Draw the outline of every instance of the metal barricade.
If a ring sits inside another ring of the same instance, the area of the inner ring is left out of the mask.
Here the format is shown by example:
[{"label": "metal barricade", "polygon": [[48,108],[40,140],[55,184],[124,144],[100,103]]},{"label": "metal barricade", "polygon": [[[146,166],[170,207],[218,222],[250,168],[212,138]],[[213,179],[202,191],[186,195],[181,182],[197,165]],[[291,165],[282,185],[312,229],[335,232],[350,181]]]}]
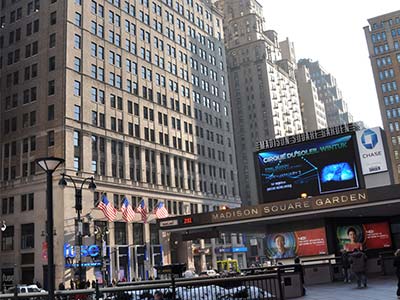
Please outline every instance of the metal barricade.
[{"label": "metal barricade", "polygon": [[[122,286],[101,288],[97,285],[95,289],[55,291],[55,300],[135,300],[144,299],[149,300],[153,299],[174,300],[232,300],[236,299],[261,300],[284,300],[284,292],[282,286],[282,281],[279,272],[276,273],[253,275],[224,278],[206,278],[178,279],[174,282],[163,280],[161,281],[155,280],[137,283],[127,283]],[[41,300],[48,299],[47,293],[4,294],[0,295],[0,300],[15,300],[19,299],[34,300]]]}]

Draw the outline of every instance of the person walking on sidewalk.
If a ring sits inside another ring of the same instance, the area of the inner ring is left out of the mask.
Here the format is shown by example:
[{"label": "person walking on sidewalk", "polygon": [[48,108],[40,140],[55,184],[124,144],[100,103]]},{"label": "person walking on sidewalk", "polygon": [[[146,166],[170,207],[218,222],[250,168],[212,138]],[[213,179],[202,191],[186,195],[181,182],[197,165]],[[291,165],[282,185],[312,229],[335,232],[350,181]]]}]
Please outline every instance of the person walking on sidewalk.
[{"label": "person walking on sidewalk", "polygon": [[344,282],[347,283],[351,283],[350,265],[350,261],[348,252],[345,250],[343,250],[341,258],[342,264],[343,273],[344,277]]},{"label": "person walking on sidewalk", "polygon": [[397,249],[395,253],[395,258],[393,264],[396,269],[396,274],[398,279],[397,290],[396,294],[397,294],[398,299],[400,299],[400,249]]},{"label": "person walking on sidewalk", "polygon": [[353,253],[350,256],[350,260],[352,272],[353,272],[357,280],[357,287],[360,288],[362,283],[364,287],[367,287],[367,279],[366,275],[367,263],[367,256],[363,252],[358,249],[355,249]]}]

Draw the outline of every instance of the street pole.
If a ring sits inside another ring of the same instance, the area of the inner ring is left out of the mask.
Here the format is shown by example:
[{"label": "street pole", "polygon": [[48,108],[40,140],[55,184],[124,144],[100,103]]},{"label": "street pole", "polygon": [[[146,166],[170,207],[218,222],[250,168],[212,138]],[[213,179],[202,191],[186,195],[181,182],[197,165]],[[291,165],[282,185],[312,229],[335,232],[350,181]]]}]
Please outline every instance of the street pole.
[{"label": "street pole", "polygon": [[85,184],[89,179],[89,190],[94,191],[96,188],[93,177],[89,177],[84,179],[81,184],[79,189],[74,179],[70,176],[62,172],[62,177],[59,182],[59,187],[64,188],[67,186],[67,182],[65,178],[68,178],[73,184],[75,192],[75,208],[77,215],[77,223],[78,227],[77,238],[77,242],[79,249],[79,263],[78,268],[79,284],[79,288],[85,288],[83,285],[83,274],[82,259],[82,255],[81,250],[82,252],[83,238],[82,240],[83,234],[83,227],[81,215],[82,209],[82,190]]},{"label": "street pole", "polygon": [[47,172],[47,188],[46,192],[47,208],[47,230],[48,252],[48,292],[49,300],[54,300],[55,280],[54,256],[54,237],[53,233],[54,229],[53,221],[53,195],[52,176],[53,172]]},{"label": "street pole", "polygon": [[79,264],[78,269],[79,275],[79,288],[83,288],[83,282],[82,284],[83,278],[82,257],[82,253],[81,253],[83,241],[82,243],[82,236],[83,228],[81,216],[82,204],[82,190],[80,189],[76,189],[75,187],[75,207],[77,214],[78,232],[78,236],[79,256]]},{"label": "street pole", "polygon": [[53,173],[60,165],[64,163],[64,159],[55,157],[36,158],[35,162],[46,172],[46,194],[47,216],[47,222],[46,229],[47,227],[48,259],[47,281],[48,285],[48,300],[54,300],[55,280],[54,250],[54,234],[53,201]]}]

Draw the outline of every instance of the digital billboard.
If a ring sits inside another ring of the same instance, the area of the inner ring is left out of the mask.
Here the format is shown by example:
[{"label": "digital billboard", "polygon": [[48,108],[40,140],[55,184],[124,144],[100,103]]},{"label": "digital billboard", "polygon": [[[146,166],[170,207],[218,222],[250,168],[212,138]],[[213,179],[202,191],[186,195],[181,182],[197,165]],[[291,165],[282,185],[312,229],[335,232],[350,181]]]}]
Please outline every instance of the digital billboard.
[{"label": "digital billboard", "polygon": [[266,234],[266,248],[267,256],[274,259],[291,258],[298,256],[300,257],[305,256],[323,255],[328,253],[326,239],[325,228],[316,228],[314,229],[297,231],[291,232]]},{"label": "digital billboard", "polygon": [[327,193],[332,193],[359,188],[359,183],[358,170],[356,165],[355,144],[355,137],[350,134],[348,135],[327,138],[278,148],[259,151],[257,154],[257,159],[263,202],[284,200],[300,198],[301,193],[305,193],[309,196],[316,196]]},{"label": "digital billboard", "polygon": [[336,230],[336,236],[338,241],[339,249],[341,250],[352,251],[356,248],[361,250],[374,249],[390,248],[392,244],[390,233],[389,224],[386,222],[379,223],[357,224],[352,225],[338,226]]}]

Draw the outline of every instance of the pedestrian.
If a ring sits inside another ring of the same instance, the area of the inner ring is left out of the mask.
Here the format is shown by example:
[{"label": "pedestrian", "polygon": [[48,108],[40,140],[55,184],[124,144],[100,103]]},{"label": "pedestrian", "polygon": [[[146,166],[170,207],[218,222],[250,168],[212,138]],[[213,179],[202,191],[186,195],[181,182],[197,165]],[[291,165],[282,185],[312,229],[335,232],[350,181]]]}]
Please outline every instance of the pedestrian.
[{"label": "pedestrian", "polygon": [[63,282],[61,282],[58,287],[59,290],[65,290],[65,286]]},{"label": "pedestrian", "polygon": [[94,290],[96,287],[96,281],[94,280],[92,280],[91,286]]},{"label": "pedestrian", "polygon": [[300,274],[301,283],[303,287],[302,292],[302,296],[305,296],[306,292],[306,290],[304,286],[304,271],[302,263],[301,265],[300,257],[297,256],[294,260],[295,268],[294,266],[294,271]]},{"label": "pedestrian", "polygon": [[398,299],[400,299],[400,249],[397,249],[395,253],[394,266],[396,269],[396,274],[398,279],[397,290],[396,294],[397,294]]},{"label": "pedestrian", "polygon": [[39,281],[36,281],[36,285],[40,290],[42,287],[42,286]]},{"label": "pedestrian", "polygon": [[164,299],[163,294],[161,291],[156,291],[154,295],[154,300],[162,300]]},{"label": "pedestrian", "polygon": [[71,278],[70,283],[70,289],[73,290],[75,289],[75,285],[73,280]]},{"label": "pedestrian", "polygon": [[349,255],[347,251],[345,250],[343,250],[341,257],[342,266],[344,279],[344,283],[351,283],[350,264]]},{"label": "pedestrian", "polygon": [[364,287],[367,287],[367,279],[366,275],[367,263],[367,257],[364,252],[363,252],[356,248],[352,254],[350,256],[350,260],[352,272],[353,272],[357,280],[357,287],[359,288],[363,287],[361,285],[362,283]]}]

